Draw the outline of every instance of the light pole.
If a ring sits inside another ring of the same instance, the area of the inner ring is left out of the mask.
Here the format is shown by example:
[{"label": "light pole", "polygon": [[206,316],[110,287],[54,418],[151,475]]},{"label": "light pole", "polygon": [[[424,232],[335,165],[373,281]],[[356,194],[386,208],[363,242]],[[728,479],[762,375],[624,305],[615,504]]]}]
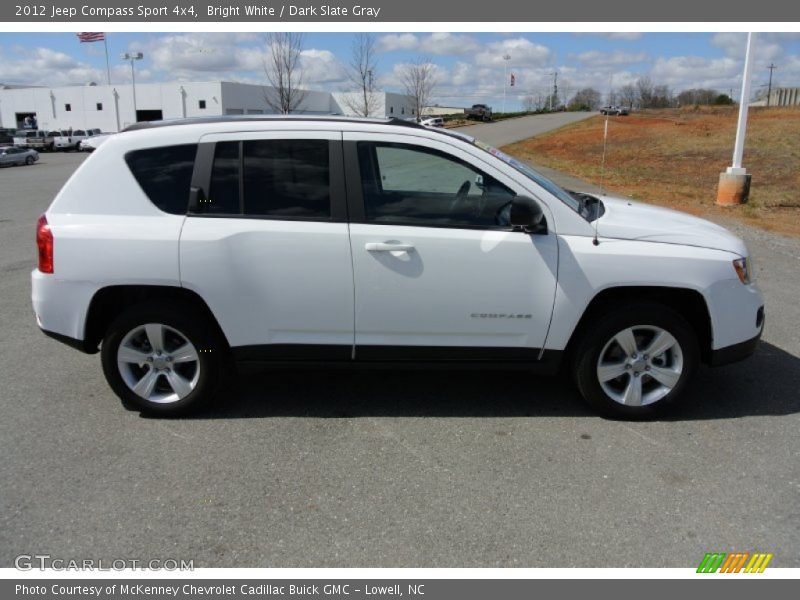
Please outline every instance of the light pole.
[{"label": "light pole", "polygon": [[506,89],[508,84],[507,75],[507,70],[508,62],[511,58],[510,54],[506,53],[502,57],[504,61],[504,69],[503,92],[503,100],[502,113],[505,114],[506,94]]},{"label": "light pole", "polygon": [[718,193],[716,203],[720,205],[732,205],[744,203],[748,200],[751,177],[742,166],[743,150],[744,146],[749,102],[754,40],[756,36],[752,33],[748,33],[740,101],[736,135],[732,162],[732,166],[727,168],[726,172],[720,174]]},{"label": "light pole", "polygon": [[133,109],[134,115],[134,123],[138,121],[137,114],[136,92],[135,83],[135,74],[134,61],[143,59],[143,52],[128,53],[126,52],[121,55],[122,60],[130,61],[131,68],[132,82]]}]

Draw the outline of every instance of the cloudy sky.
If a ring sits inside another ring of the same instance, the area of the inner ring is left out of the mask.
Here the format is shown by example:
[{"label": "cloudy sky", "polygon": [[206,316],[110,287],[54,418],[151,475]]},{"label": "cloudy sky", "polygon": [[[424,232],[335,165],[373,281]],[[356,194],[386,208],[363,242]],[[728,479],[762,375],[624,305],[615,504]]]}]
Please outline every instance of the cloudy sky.
[{"label": "cloudy sky", "polygon": [[[557,70],[560,91],[569,93],[588,85],[605,93],[647,74],[655,84],[666,84],[675,92],[696,87],[710,87],[726,93],[740,85],[746,35],[739,33],[611,33],[607,34],[537,33],[479,33],[461,34],[439,33],[375,33],[378,51],[377,81],[383,90],[400,91],[396,71],[405,63],[418,57],[429,57],[438,67],[438,83],[434,101],[440,104],[461,106],[483,101],[500,108],[503,91],[503,55],[511,55],[507,69],[516,75],[516,87],[507,89],[507,109],[516,109],[524,95],[546,94]],[[112,33],[108,35],[113,84],[131,83],[129,67],[118,58],[123,51],[142,51],[146,58],[137,65],[137,82],[226,80],[263,84],[264,33]],[[106,81],[103,43],[80,44],[73,33],[1,33],[0,38],[0,83],[54,86]],[[306,85],[316,89],[341,90],[348,89],[347,68],[354,34],[346,33],[306,33],[302,60]],[[800,86],[800,33],[759,34],[753,84],[755,90],[768,82],[767,64],[775,62],[774,84]]]}]

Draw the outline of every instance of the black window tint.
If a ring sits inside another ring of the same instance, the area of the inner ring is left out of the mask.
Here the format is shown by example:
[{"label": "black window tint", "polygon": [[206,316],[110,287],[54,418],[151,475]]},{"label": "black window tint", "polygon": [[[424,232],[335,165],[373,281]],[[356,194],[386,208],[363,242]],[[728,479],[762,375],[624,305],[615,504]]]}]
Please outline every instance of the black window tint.
[{"label": "black window tint", "polygon": [[239,170],[240,161],[239,154],[240,142],[222,142],[216,144],[207,205],[203,208],[204,212],[213,213],[236,214],[240,213]]},{"label": "black window tint", "polygon": [[304,219],[330,219],[329,142],[325,140],[255,140],[243,142],[244,188],[244,214]]},{"label": "black window tint", "polygon": [[368,222],[450,227],[509,228],[510,202],[516,194],[492,177],[452,156],[424,147],[402,144],[359,142],[358,150],[366,215]]},{"label": "black window tint", "polygon": [[147,196],[160,210],[174,214],[185,214],[188,206],[189,192],[197,145],[187,144],[138,150],[127,153],[125,159],[132,173]]}]

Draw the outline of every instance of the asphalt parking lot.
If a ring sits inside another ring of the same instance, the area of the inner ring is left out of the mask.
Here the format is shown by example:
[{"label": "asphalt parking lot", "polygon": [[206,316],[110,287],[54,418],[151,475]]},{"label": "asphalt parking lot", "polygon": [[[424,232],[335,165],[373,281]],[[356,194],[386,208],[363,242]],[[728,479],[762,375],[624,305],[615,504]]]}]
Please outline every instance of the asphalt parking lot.
[{"label": "asphalt parking lot", "polygon": [[276,371],[248,375],[216,406],[192,418],[157,421],[123,409],[102,378],[99,356],[83,355],[39,334],[30,304],[29,272],[35,265],[34,222],[84,155],[44,153],[38,165],[0,170],[0,365],[0,567],[12,566],[15,555],[41,553],[64,558],[193,558],[195,566],[282,567],[308,566],[351,567],[547,567],[696,566],[707,551],[758,551],[774,553],[773,567],[800,565],[800,242],[737,226],[755,254],[758,278],[767,299],[767,325],[761,349],[748,362],[698,373],[685,403],[664,421],[635,424],[603,420],[586,408],[568,381],[535,378],[502,371]]}]

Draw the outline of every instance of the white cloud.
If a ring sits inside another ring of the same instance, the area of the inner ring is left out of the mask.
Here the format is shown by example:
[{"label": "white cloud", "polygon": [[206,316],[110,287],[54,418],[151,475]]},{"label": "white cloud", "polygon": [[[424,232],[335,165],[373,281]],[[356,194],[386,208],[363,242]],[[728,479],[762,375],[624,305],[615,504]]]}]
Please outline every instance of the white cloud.
[{"label": "white cloud", "polygon": [[419,44],[419,39],[414,34],[406,33],[404,34],[390,34],[382,36],[378,39],[378,46],[379,50],[384,52],[405,51],[412,51],[417,49]]},{"label": "white cloud", "polygon": [[519,68],[524,67],[534,67],[545,66],[551,59],[551,51],[545,46],[532,42],[526,38],[519,37],[486,44],[482,50],[475,55],[475,65],[488,65],[503,66],[504,60],[502,56],[506,55],[510,56],[509,67]]},{"label": "white cloud", "polygon": [[576,33],[576,35],[590,35],[603,37],[610,40],[623,41],[635,41],[640,39],[643,35],[641,32],[601,32],[599,33]]},{"label": "white cloud", "polygon": [[[769,61],[777,59],[784,55],[784,49],[781,41],[791,38],[785,37],[781,38],[781,34],[775,34],[763,33],[757,35],[754,44],[755,61],[760,62]],[[711,41],[712,45],[720,49],[729,57],[743,61],[745,56],[747,35],[743,33],[727,32],[714,34]]]},{"label": "white cloud", "polygon": [[308,49],[301,52],[301,65],[304,84],[313,87],[318,87],[324,85],[339,84],[344,83],[347,79],[347,72],[345,67],[341,61],[331,52],[327,50]]},{"label": "white cloud", "polygon": [[676,91],[697,87],[723,89],[732,85],[739,80],[742,66],[741,62],[730,57],[716,58],[709,58],[693,56],[680,56],[668,58],[658,58],[649,75],[655,84],[667,84]]},{"label": "white cloud", "polygon": [[438,32],[423,36],[418,36],[410,33],[385,35],[378,38],[378,49],[383,52],[406,51],[414,51],[422,54],[439,55],[450,55],[455,56],[468,55],[478,51],[481,47],[480,43],[470,36],[442,32]]},{"label": "white cloud", "polygon": [[644,62],[649,60],[649,56],[646,52],[632,53],[627,53],[622,51],[604,52],[594,50],[581,53],[573,57],[587,67],[600,67],[626,65],[630,65]]},{"label": "white cloud", "polygon": [[54,86],[76,84],[83,84],[91,82],[104,82],[106,78],[105,70],[97,69],[66,54],[47,48],[40,47],[32,49],[17,49],[16,57],[0,56],[0,82],[7,83]]}]

